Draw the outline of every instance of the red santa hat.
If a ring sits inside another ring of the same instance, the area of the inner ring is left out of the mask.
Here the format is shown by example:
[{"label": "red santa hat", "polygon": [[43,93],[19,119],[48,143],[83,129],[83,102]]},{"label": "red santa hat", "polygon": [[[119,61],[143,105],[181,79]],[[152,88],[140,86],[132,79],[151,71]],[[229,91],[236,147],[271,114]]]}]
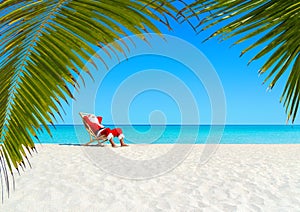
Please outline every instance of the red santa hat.
[{"label": "red santa hat", "polygon": [[102,124],[102,117],[101,116],[97,116],[97,117],[99,124]]}]

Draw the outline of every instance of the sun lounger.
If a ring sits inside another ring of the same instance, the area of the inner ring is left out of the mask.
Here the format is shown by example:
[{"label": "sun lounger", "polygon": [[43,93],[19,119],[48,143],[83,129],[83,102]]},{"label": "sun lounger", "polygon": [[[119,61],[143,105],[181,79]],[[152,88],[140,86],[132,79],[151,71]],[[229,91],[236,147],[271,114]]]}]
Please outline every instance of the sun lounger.
[{"label": "sun lounger", "polygon": [[90,115],[87,113],[80,112],[79,114],[81,117],[84,124],[85,128],[89,134],[90,138],[90,141],[83,145],[88,145],[96,141],[99,143],[97,144],[102,146],[104,142],[106,142],[108,140],[106,136],[104,135],[97,136],[93,131],[89,125],[88,125],[84,119],[85,116]]}]

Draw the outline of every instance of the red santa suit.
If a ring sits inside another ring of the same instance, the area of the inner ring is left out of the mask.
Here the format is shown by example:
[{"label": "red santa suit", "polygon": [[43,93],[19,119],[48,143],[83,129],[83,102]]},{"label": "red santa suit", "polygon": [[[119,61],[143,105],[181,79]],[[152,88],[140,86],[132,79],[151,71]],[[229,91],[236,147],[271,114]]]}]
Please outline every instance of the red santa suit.
[{"label": "red santa suit", "polygon": [[104,135],[106,136],[108,140],[109,140],[114,137],[119,137],[117,138],[122,139],[125,137],[123,133],[121,128],[116,128],[112,129],[104,127],[101,123],[102,123],[102,117],[98,116],[97,118],[95,115],[89,114],[91,115],[84,116],[83,118],[88,125],[90,126],[93,131],[97,136]]}]

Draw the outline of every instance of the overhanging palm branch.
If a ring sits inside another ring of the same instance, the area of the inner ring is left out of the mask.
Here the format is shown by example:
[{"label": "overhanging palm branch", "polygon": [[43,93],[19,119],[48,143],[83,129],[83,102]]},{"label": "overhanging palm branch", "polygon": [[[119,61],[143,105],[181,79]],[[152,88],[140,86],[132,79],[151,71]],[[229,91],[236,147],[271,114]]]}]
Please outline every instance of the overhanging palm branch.
[{"label": "overhanging palm branch", "polygon": [[269,87],[271,90],[278,80],[285,72],[289,72],[289,76],[282,95],[279,102],[284,101],[284,105],[286,109],[287,116],[287,120],[294,122],[297,114],[300,98],[300,57],[299,53],[300,47],[300,0],[235,0],[231,1],[221,0],[197,0],[185,9],[185,15],[187,20],[193,17],[204,17],[196,27],[199,32],[218,25],[219,29],[212,34],[208,39],[218,36],[222,41],[234,37],[238,40],[233,44],[238,44],[253,38],[258,38],[255,42],[242,51],[241,56],[245,53],[257,47],[262,49],[248,62],[250,63],[264,56],[269,57],[259,71],[259,75],[268,72],[267,76],[263,82],[269,81]]},{"label": "overhanging palm branch", "polygon": [[[9,171],[13,176],[13,168],[25,167],[24,159],[27,159],[27,154],[32,152],[35,146],[31,135],[36,137],[41,129],[41,125],[51,134],[50,130],[47,124],[52,123],[55,118],[55,113],[60,114],[61,101],[67,101],[68,97],[74,97],[68,88],[72,87],[79,88],[76,79],[80,74],[78,68],[83,68],[85,63],[95,52],[95,46],[101,47],[124,36],[128,33],[139,34],[150,30],[159,34],[159,30],[154,24],[158,21],[169,27],[167,16],[172,16],[178,12],[172,4],[173,0],[141,0],[137,1],[127,0],[107,0],[103,1],[89,0],[54,0],[24,1],[8,0],[2,2],[0,6],[0,36],[1,40],[0,65],[0,148],[1,177],[9,192],[9,185],[6,167],[8,167]],[[115,44],[114,49],[121,52],[127,46]],[[89,72],[86,68],[84,71]]]}]

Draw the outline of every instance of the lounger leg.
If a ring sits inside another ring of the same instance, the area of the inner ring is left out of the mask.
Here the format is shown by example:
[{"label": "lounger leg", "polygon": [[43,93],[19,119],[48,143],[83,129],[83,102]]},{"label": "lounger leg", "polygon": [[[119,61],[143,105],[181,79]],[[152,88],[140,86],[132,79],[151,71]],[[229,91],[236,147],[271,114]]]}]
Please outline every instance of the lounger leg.
[{"label": "lounger leg", "polygon": [[83,145],[85,145],[86,146],[93,142],[94,140],[93,141],[92,136],[90,136],[90,141]]}]

